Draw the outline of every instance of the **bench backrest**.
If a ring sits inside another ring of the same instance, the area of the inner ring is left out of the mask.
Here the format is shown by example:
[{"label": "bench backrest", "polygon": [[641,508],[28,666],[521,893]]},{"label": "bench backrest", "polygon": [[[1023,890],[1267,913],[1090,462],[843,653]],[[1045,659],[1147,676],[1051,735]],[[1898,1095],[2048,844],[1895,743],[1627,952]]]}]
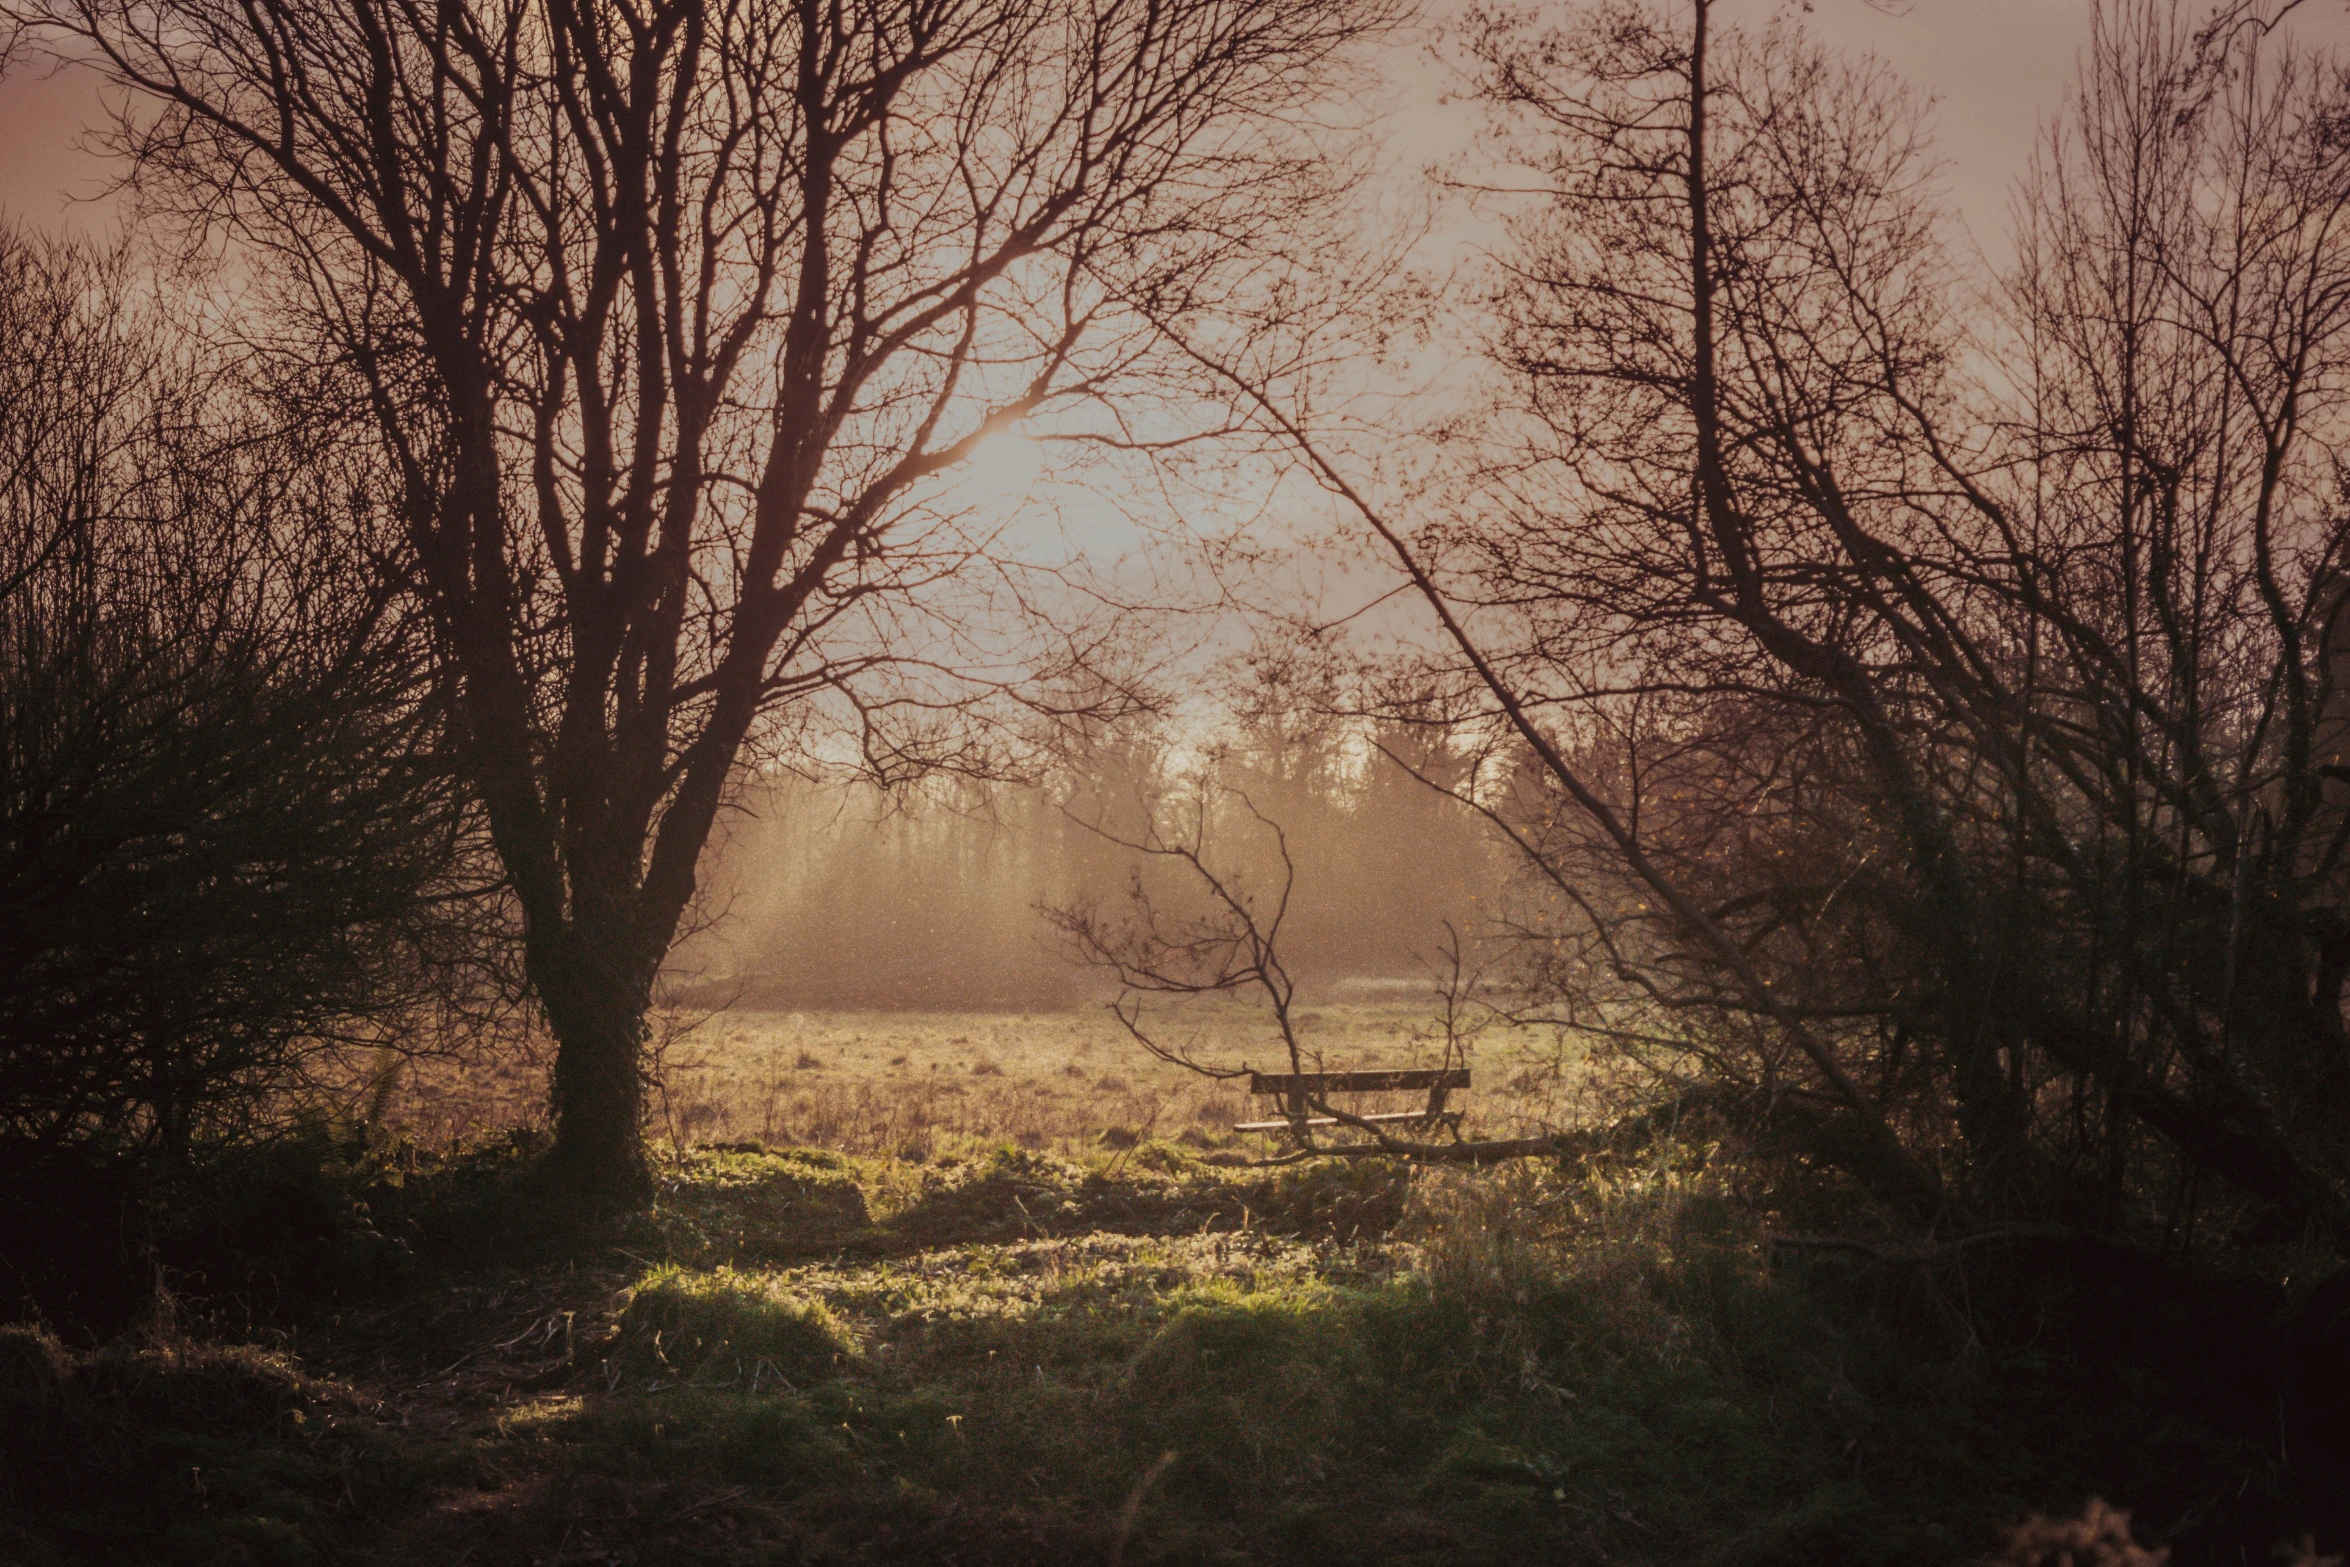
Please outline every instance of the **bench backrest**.
[{"label": "bench backrest", "polygon": [[1335,1092],[1422,1091],[1465,1089],[1470,1086],[1470,1073],[1467,1068],[1289,1074],[1253,1073],[1250,1077],[1250,1093],[1259,1095],[1300,1096],[1320,1096]]}]

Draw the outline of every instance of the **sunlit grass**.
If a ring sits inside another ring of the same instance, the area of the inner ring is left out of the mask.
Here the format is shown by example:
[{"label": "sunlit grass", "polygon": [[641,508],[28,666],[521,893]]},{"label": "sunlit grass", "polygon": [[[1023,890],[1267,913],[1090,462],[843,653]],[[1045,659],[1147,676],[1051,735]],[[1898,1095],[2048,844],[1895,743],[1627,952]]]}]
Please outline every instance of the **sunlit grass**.
[{"label": "sunlit grass", "polygon": [[[1709,1150],[1664,1139],[1583,1160],[1417,1171],[1383,1160],[1238,1170],[1165,1139],[1079,1158],[1009,1146],[921,1163],[820,1149],[696,1148],[671,1159],[654,1204],[527,1260],[509,1243],[375,1299],[334,1297],[301,1333],[304,1352],[152,1334],[75,1352],[35,1329],[0,1338],[0,1431],[12,1459],[70,1505],[46,1513],[27,1560],[803,1562],[1517,1563],[1948,1564],[1978,1560],[2028,1507],[2069,1511],[2095,1493],[2180,1511],[2242,1496],[2258,1452],[2219,1430],[2159,1421],[2160,1397],[2067,1371],[2043,1349],[1984,1346],[1950,1312],[1899,1310],[1886,1278],[1829,1255],[1790,1275],[1767,1266],[1760,1219]],[[514,1236],[549,1220],[516,1158],[475,1149],[385,1194],[377,1218],[418,1235],[505,1215]]]},{"label": "sunlit grass", "polygon": [[[735,1011],[659,1018],[652,1133],[679,1146],[748,1141],[924,1160],[957,1151],[967,1156],[1001,1143],[1067,1152],[1165,1139],[1203,1150],[1262,1151],[1262,1139],[1242,1139],[1231,1128],[1268,1112],[1234,1083],[1214,1081],[1147,1053],[1102,1009],[1030,1014]],[[1581,1046],[1552,1029],[1487,1029],[1471,1054],[1476,1087],[1457,1102],[1468,1110],[1468,1134],[1514,1135],[1583,1121]],[[543,1065],[510,1055],[493,1061],[422,1063],[403,1080],[391,1114],[422,1142],[443,1144],[472,1132],[543,1120]],[[1349,1002],[1303,1008],[1296,1021],[1317,1070],[1426,1066],[1442,1060],[1443,1046],[1425,1007],[1397,1002]],[[1205,1063],[1287,1070],[1278,1036],[1260,1011],[1239,1005],[1209,1005],[1170,1020],[1164,1037]],[[1409,1096],[1364,1103],[1364,1108],[1408,1108]]]},{"label": "sunlit grass", "polygon": [[[91,1422],[101,1392],[149,1390],[121,1454],[136,1508],[115,1508],[110,1481],[56,1537],[128,1545],[178,1534],[287,1561],[355,1533],[335,1509],[347,1483],[368,1510],[368,1562],[459,1560],[1299,1563],[1967,1563],[2030,1507],[2067,1512],[2092,1493],[2193,1506],[2241,1493],[2251,1451],[2222,1429],[2160,1424],[2160,1398],[2085,1380],[2039,1347],[1985,1346],[1948,1306],[1838,1254],[1769,1266],[1755,1169],[1648,1116],[1624,1122],[1580,1157],[1417,1169],[1383,1158],[1251,1168],[1239,1094],[1147,1056],[1101,1016],[722,1013],[668,1046],[655,1197],[642,1211],[580,1219],[533,1177],[534,1136],[408,1151],[408,1179],[369,1191],[366,1234],[389,1247],[378,1286],[323,1287],[333,1315],[303,1359],[241,1348],[233,1377],[184,1350],[76,1357],[32,1340],[1,1400],[20,1413],[80,1409],[61,1456],[119,1437]],[[1479,1039],[1470,1132],[1584,1124],[1593,1069],[1551,1034],[1490,1029]],[[1437,1045],[1411,1008],[1361,1003],[1308,1010],[1304,1030],[1330,1069],[1426,1063]],[[517,1070],[409,1080],[394,1119],[431,1111],[491,1122]],[[1261,1019],[1205,1009],[1186,1041],[1210,1058],[1264,1050]]]}]

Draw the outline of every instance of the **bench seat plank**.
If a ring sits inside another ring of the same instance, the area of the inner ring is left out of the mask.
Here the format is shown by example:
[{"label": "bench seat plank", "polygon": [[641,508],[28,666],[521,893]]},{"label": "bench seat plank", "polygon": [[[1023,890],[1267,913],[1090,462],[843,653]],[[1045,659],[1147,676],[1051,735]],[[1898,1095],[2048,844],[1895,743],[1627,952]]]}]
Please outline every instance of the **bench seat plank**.
[{"label": "bench seat plank", "polygon": [[[1385,1113],[1357,1116],[1354,1120],[1371,1123],[1412,1121],[1416,1122],[1434,1119],[1426,1110]],[[1298,1123],[1287,1119],[1235,1124],[1234,1130],[1239,1132],[1287,1130]],[[1327,1116],[1305,1117],[1302,1124],[1315,1127],[1348,1124]]]}]

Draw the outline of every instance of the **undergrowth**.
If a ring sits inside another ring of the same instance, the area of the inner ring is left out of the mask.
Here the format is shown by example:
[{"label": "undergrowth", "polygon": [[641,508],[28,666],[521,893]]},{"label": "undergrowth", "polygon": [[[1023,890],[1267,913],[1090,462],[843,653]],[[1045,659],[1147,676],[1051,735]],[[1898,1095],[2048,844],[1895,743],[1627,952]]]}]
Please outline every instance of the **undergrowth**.
[{"label": "undergrowth", "polygon": [[1990,1338],[1935,1279],[1886,1282],[1834,1254],[1772,1271],[1758,1220],[1699,1151],[1663,1146],[1618,1163],[1421,1173],[1372,1161],[1248,1172],[1204,1163],[1182,1145],[1143,1143],[1088,1162],[1009,1147],[913,1162],[738,1144],[679,1155],[651,1208],[622,1216],[570,1214],[531,1181],[528,1149],[506,1143],[443,1162],[411,1159],[349,1199],[370,1263],[355,1277],[287,1270],[267,1311],[247,1308],[245,1342],[220,1342],[230,1311],[183,1302],[100,1341],[23,1325],[0,1336],[1,1558],[46,1562],[360,1561],[853,1562],[1925,1563],[1979,1561],[2024,1516],[2111,1496],[2181,1563],[2262,1555],[2305,1523],[2275,1451],[2148,1370],[2057,1351],[2063,1336]]}]

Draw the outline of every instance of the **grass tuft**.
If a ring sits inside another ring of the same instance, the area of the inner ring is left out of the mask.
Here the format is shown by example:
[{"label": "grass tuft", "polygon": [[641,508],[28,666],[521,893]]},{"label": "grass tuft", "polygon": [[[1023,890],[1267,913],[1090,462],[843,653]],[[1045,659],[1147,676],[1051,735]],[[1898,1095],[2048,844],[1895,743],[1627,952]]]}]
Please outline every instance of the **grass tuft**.
[{"label": "grass tuft", "polygon": [[771,1276],[739,1272],[727,1266],[708,1271],[685,1270],[672,1263],[655,1269],[639,1281],[622,1317],[609,1360],[621,1373],[654,1380],[709,1382],[749,1386],[777,1383],[787,1387],[809,1385],[838,1375],[855,1362],[856,1346],[845,1326],[822,1302],[794,1294]]}]

